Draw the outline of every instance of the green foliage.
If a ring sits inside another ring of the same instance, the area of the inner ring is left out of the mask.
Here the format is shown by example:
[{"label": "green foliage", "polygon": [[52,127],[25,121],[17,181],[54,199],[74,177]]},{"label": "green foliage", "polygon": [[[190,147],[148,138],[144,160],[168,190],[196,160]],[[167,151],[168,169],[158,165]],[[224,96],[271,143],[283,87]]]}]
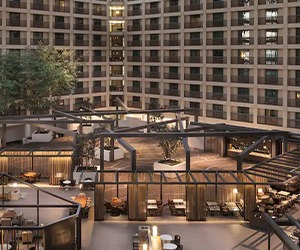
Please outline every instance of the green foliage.
[{"label": "green foliage", "polygon": [[[164,160],[172,160],[171,156],[176,153],[177,149],[182,145],[182,139],[180,138],[161,138],[158,146],[162,148]],[[171,128],[166,127],[162,129],[159,129],[160,132],[168,132],[172,133],[174,130],[174,128],[171,129]]]},{"label": "green foliage", "polygon": [[81,159],[85,158],[86,160],[86,165],[88,165],[87,162],[95,158],[95,153],[96,139],[95,134],[96,133],[92,132],[91,133],[79,135],[76,135],[74,142],[75,142],[74,147],[73,157],[76,163],[78,164],[83,161]]},{"label": "green foliage", "polygon": [[61,95],[69,94],[73,91],[76,75],[76,62],[74,63],[69,61],[70,56],[70,52],[65,50],[58,50],[51,46],[44,46],[40,45],[37,49],[29,48],[21,53],[13,51],[0,55],[0,89],[5,100],[1,100],[0,104],[4,103],[4,105],[0,105],[0,113],[4,114],[13,106],[17,103],[26,109],[35,112],[41,112],[55,106]]},{"label": "green foliage", "polygon": [[[156,112],[152,112],[154,113],[149,113],[149,119],[150,123],[154,123],[158,120],[162,120],[164,117],[162,113]],[[150,102],[149,107],[150,110],[156,110],[161,109],[161,108],[158,102]]]}]

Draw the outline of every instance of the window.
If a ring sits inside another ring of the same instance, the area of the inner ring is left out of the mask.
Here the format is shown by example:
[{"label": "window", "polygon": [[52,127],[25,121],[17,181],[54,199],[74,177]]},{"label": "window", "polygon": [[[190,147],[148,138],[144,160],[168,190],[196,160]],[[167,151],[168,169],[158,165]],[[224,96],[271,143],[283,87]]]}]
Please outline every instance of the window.
[{"label": "window", "polygon": [[169,89],[172,90],[178,90],[178,84],[176,83],[169,83]]},{"label": "window", "polygon": [[159,23],[159,18],[150,18],[150,25],[158,25]]},{"label": "window", "polygon": [[75,2],[75,8],[78,9],[83,9],[84,6],[83,2]]},{"label": "window", "polygon": [[157,66],[150,66],[150,72],[154,73],[158,73],[159,71],[159,67]]},{"label": "window", "polygon": [[133,6],[132,4],[132,8],[135,12],[136,11],[140,10],[140,6],[142,5],[138,4],[134,4]]},{"label": "window", "polygon": [[94,96],[93,98],[93,102],[97,103],[101,102],[101,96]]},{"label": "window", "polygon": [[250,12],[248,11],[239,11],[238,13],[238,17],[240,22],[239,24],[245,25],[249,25],[250,23]]},{"label": "window", "polygon": [[132,99],[133,102],[140,102],[140,97],[138,96],[133,96]]},{"label": "window", "polygon": [[132,56],[135,57],[140,57],[140,50],[133,50],[132,52]]},{"label": "window", "polygon": [[9,13],[9,20],[20,20],[20,13],[16,13],[13,12]]},{"label": "window", "polygon": [[158,9],[159,7],[159,2],[151,2],[150,5],[150,9]]},{"label": "window", "polygon": [[169,50],[169,56],[172,57],[178,57],[178,50]]},{"label": "window", "polygon": [[267,117],[278,118],[278,111],[276,110],[272,110],[266,109],[265,112],[265,116]]},{"label": "window", "polygon": [[159,83],[157,82],[150,82],[150,88],[158,89],[159,87]]},{"label": "window", "polygon": [[192,74],[199,75],[200,73],[200,68],[198,67],[190,67],[190,74]]},{"label": "window", "polygon": [[224,14],[222,13],[213,13],[213,21],[223,21],[224,17]]},{"label": "window", "polygon": [[93,87],[101,87],[101,81],[93,81]]},{"label": "window", "polygon": [[196,40],[200,39],[200,32],[191,32],[190,35],[190,39],[192,40]]},{"label": "window", "polygon": [[200,92],[200,86],[199,85],[191,84],[190,87],[190,91],[193,92]]},{"label": "window", "polygon": [[157,50],[150,50],[150,56],[153,57],[158,57],[159,55],[159,51]]},{"label": "window", "polygon": [[213,75],[222,75],[223,77],[223,68],[213,68]]},{"label": "window", "polygon": [[276,49],[266,49],[265,52],[265,64],[272,65],[278,64],[278,50]]},{"label": "window", "polygon": [[101,41],[101,35],[93,35],[93,41]]},{"label": "window", "polygon": [[238,76],[241,77],[249,77],[250,74],[250,70],[248,69],[238,69]]},{"label": "window", "polygon": [[55,23],[64,23],[64,17],[62,16],[55,16]]},{"label": "window", "polygon": [[295,77],[296,79],[300,79],[300,70],[296,70],[295,73]]},{"label": "window", "polygon": [[95,57],[101,56],[101,50],[94,50],[93,53]]},{"label": "window", "polygon": [[238,107],[238,113],[241,114],[247,114],[248,116],[249,112],[249,108],[247,107]]},{"label": "window", "polygon": [[141,39],[140,40],[141,36],[139,35],[133,35],[132,37],[133,41],[140,41]]},{"label": "window", "polygon": [[265,97],[276,98],[278,98],[278,90],[266,89],[265,92]]},{"label": "window", "polygon": [[100,65],[96,65],[94,66],[93,67],[93,71],[96,72],[101,72],[101,66]]},{"label": "window", "polygon": [[84,23],[83,18],[75,18],[75,24],[82,25]]},{"label": "window", "polygon": [[273,29],[271,30],[266,30],[266,44],[277,44],[277,42],[278,30]]},{"label": "window", "polygon": [[83,41],[83,34],[75,34],[75,41]]},{"label": "window", "polygon": [[141,24],[141,20],[139,19],[133,19],[132,21],[132,25],[135,26],[140,26]]},{"label": "window", "polygon": [[153,41],[158,41],[159,39],[159,34],[150,34],[150,40]]},{"label": "window", "polygon": [[266,69],[265,72],[265,78],[276,78],[277,80],[278,76],[278,70],[274,70]]},{"label": "window", "polygon": [[178,6],[178,0],[170,0],[170,5],[168,6]]},{"label": "window", "polygon": [[43,40],[43,32],[33,32],[33,40],[37,41],[41,40],[39,41]]},{"label": "window", "polygon": [[238,96],[249,96],[249,89],[247,88],[238,88]]},{"label": "window", "polygon": [[213,86],[213,93],[222,94],[223,94],[223,87],[221,86]]},{"label": "window", "polygon": [[175,22],[177,25],[178,21],[178,16],[173,16],[169,17],[169,22],[174,24]]},{"label": "window", "polygon": [[219,104],[213,104],[213,111],[218,111],[223,112],[223,105]]},{"label": "window", "polygon": [[249,64],[250,62],[250,54],[249,50],[240,50],[238,51],[239,55],[239,63],[245,64]]},{"label": "window", "polygon": [[299,120],[300,122],[300,112],[296,112],[295,115],[295,120]]},{"label": "window", "polygon": [[37,14],[33,14],[33,21],[36,22],[43,22],[43,15]]},{"label": "window", "polygon": [[200,15],[191,15],[190,18],[190,22],[193,23],[199,23],[200,21]]},{"label": "window", "polygon": [[140,72],[140,66],[134,65],[133,68],[133,72]]},{"label": "window", "polygon": [[169,106],[172,107],[176,108],[180,105],[178,105],[178,101],[176,100],[169,100]]},{"label": "window", "polygon": [[223,39],[223,31],[214,31],[213,34],[213,39]]},{"label": "window", "polygon": [[169,36],[170,40],[172,41],[179,40],[179,36],[178,33],[171,33]]},{"label": "window", "polygon": [[153,107],[155,105],[156,107],[159,103],[158,98],[150,98],[149,102],[150,100],[150,104],[153,104]]},{"label": "window", "polygon": [[64,40],[64,33],[55,33],[55,40]]},{"label": "window", "polygon": [[190,5],[200,4],[200,0],[190,0]]},{"label": "window", "polygon": [[270,10],[266,10],[266,24],[277,24],[278,22],[278,11],[276,9],[272,9]]},{"label": "window", "polygon": [[190,57],[200,57],[200,50],[190,50]]},{"label": "window", "polygon": [[133,88],[139,89],[140,87],[140,81],[133,81]]},{"label": "window", "polygon": [[250,43],[250,31],[248,30],[241,30],[243,31],[239,31],[239,39],[241,40],[240,43],[240,44],[245,45],[249,45]]},{"label": "window", "polygon": [[216,57],[223,57],[223,50],[213,50],[213,56]]},{"label": "window", "polygon": [[190,108],[200,109],[200,103],[196,102],[190,102]]},{"label": "window", "polygon": [[178,67],[169,67],[169,73],[178,73]]}]

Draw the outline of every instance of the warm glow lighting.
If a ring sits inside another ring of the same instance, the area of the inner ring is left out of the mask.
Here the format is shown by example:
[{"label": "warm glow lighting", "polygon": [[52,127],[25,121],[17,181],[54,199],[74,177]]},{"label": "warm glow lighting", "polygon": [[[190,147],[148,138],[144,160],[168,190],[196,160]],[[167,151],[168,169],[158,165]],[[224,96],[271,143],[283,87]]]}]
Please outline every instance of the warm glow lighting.
[{"label": "warm glow lighting", "polygon": [[258,188],[258,193],[263,193],[263,189],[262,188]]},{"label": "warm glow lighting", "polygon": [[147,250],[148,248],[148,246],[145,242],[143,245],[143,250]]},{"label": "warm glow lighting", "polygon": [[153,237],[157,237],[157,226],[153,226],[152,229],[152,235]]},{"label": "warm glow lighting", "polygon": [[12,183],[14,184],[11,186],[16,187],[18,186],[18,183],[14,182],[16,183]]},{"label": "warm glow lighting", "polygon": [[237,188],[234,188],[233,191],[234,194],[237,194],[238,192]]},{"label": "warm glow lighting", "polygon": [[79,186],[80,190],[81,190],[83,185],[81,183]]}]

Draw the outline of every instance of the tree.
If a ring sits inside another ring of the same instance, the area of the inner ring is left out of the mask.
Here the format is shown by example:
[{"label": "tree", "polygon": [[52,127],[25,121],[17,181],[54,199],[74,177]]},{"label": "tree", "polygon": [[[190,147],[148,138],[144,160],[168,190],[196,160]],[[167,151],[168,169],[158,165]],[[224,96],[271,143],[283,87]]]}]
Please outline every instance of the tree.
[{"label": "tree", "polygon": [[96,133],[92,132],[91,133],[79,135],[80,134],[76,135],[74,142],[74,149],[73,156],[75,163],[80,164],[84,163],[83,162],[83,158],[87,159],[86,160],[86,166],[87,166],[89,161],[94,159],[95,157],[95,153],[96,139],[95,134]]},{"label": "tree", "polygon": [[[172,154],[176,153],[177,149],[182,145],[182,141],[181,138],[161,138],[159,143],[159,147],[161,147],[163,151],[163,156],[165,161],[172,161],[172,157],[171,159]],[[172,133],[174,130],[174,128],[170,128],[166,127],[162,129],[160,129],[160,132],[168,132]]]},{"label": "tree", "polygon": [[[154,113],[149,113],[149,119],[150,123],[154,123],[158,120],[162,120],[164,117],[162,113],[158,112],[152,112]],[[149,106],[149,110],[156,110],[161,109],[160,105],[159,105],[158,101],[153,101],[151,102],[150,102]]]}]

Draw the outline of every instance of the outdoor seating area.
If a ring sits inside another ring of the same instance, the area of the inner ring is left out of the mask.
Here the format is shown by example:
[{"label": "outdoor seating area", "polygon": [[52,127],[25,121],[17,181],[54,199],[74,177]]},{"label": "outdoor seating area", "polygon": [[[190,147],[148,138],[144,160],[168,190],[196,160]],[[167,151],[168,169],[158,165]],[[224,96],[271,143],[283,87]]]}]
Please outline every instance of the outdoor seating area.
[{"label": "outdoor seating area", "polygon": [[30,171],[22,173],[21,174],[18,178],[29,183],[34,183],[40,180],[41,176],[41,174],[39,173],[34,172],[36,171]]},{"label": "outdoor seating area", "polygon": [[[71,197],[71,200],[81,205],[81,212],[82,218],[88,218],[90,209],[91,207],[92,198],[85,195],[87,194],[83,193],[79,193],[77,196]],[[70,208],[69,214],[71,215],[76,213],[76,209]]]},{"label": "outdoor seating area", "polygon": [[126,215],[128,214],[128,207],[127,200],[121,198],[113,197],[111,201],[107,201],[107,199],[104,203],[105,209],[106,209],[106,213],[108,213],[112,216]]},{"label": "outdoor seating area", "polygon": [[185,201],[182,199],[169,199],[168,201],[168,205],[172,216],[186,216],[186,201]]}]

